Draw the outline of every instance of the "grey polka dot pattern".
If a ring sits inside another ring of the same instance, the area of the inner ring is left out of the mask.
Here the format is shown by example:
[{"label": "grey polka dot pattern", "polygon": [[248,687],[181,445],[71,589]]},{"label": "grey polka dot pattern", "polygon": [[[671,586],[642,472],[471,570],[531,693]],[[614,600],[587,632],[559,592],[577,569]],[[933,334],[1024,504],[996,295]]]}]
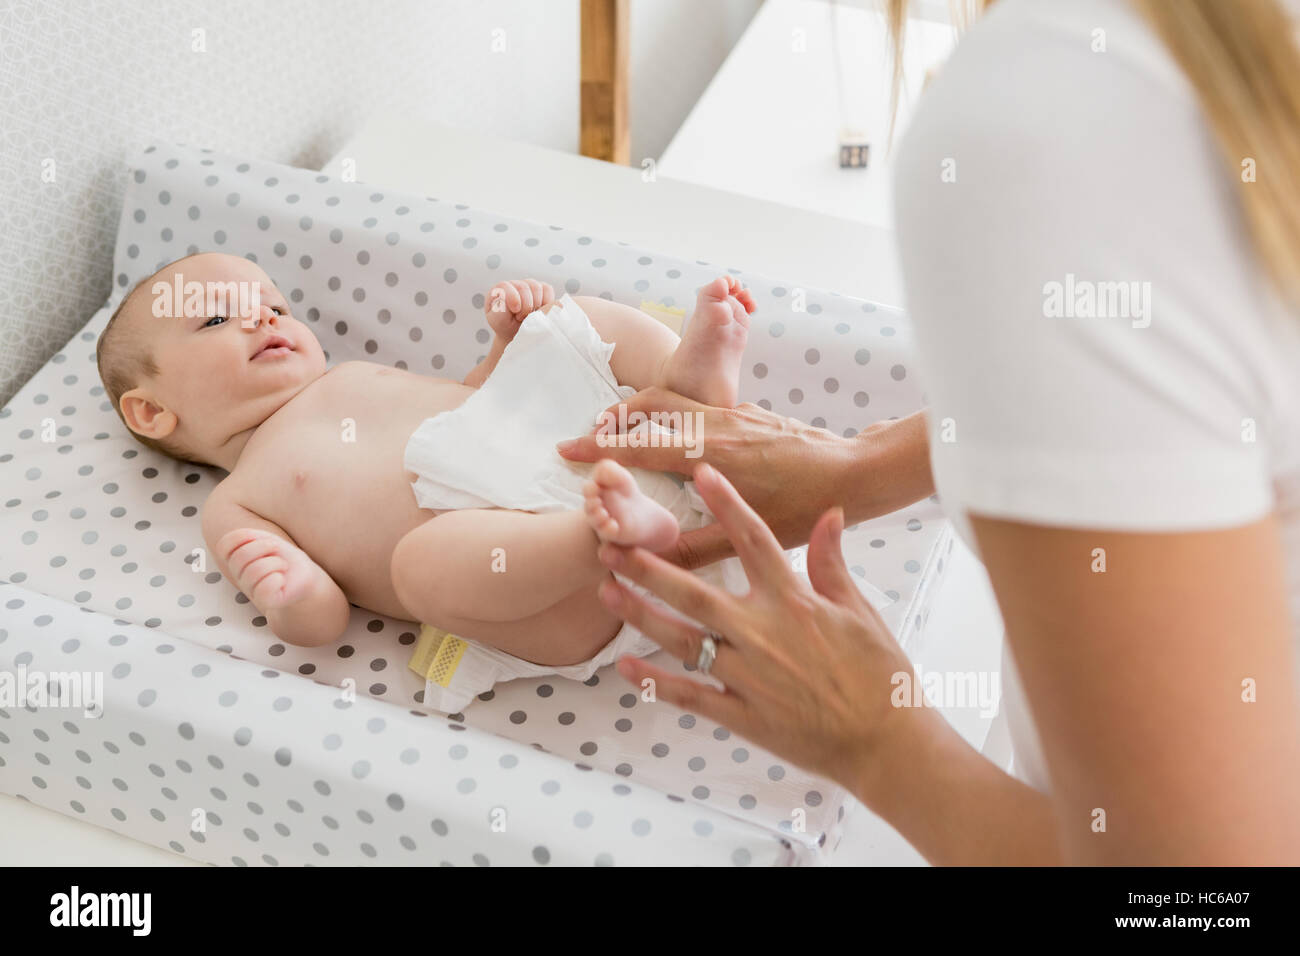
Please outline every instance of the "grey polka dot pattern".
[{"label": "grey polka dot pattern", "polygon": [[[6,624],[0,631],[0,669],[26,667],[25,673],[105,673],[126,646],[140,656],[121,691],[105,682],[104,707],[86,712],[94,696],[56,707],[27,702],[0,708],[0,790],[196,859],[227,865],[382,864],[475,865],[480,856],[491,865],[590,865],[599,853],[618,863],[671,864],[685,859],[725,866],[738,847],[768,866],[792,862],[792,847],[716,808],[672,804],[648,785],[629,783],[616,796],[607,777],[580,770],[561,756],[365,697],[347,702],[335,688],[311,681],[286,679],[255,664],[182,640],[164,655],[158,631],[93,614],[13,584],[0,584]],[[456,774],[422,773],[410,766],[409,754],[437,755],[456,751]],[[239,687],[242,713],[197,706],[209,688]],[[352,779],[345,767],[364,755],[372,767],[365,780]],[[484,824],[489,810],[505,820],[505,831],[493,833]],[[528,780],[545,781],[552,796],[535,800]],[[45,626],[71,637],[62,645],[42,639]],[[268,717],[287,690],[295,705]],[[154,695],[147,710],[135,699],[146,690]],[[707,841],[698,832],[701,820],[713,828]],[[125,644],[110,644],[109,633],[125,636]],[[200,677],[193,673],[200,661],[210,668]]]},{"label": "grey polka dot pattern", "polygon": [[[161,457],[128,438],[105,397],[94,366],[94,339],[122,294],[143,276],[191,248],[220,247],[262,263],[335,362],[360,359],[447,377],[463,375],[484,352],[483,292],[502,277],[534,277],[579,294],[690,305],[699,286],[726,271],[748,285],[758,305],[741,384],[742,398],[846,435],[924,404],[908,359],[907,319],[892,309],[817,290],[800,290],[728,267],[676,259],[431,198],[399,195],[303,170],[161,145],[139,157],[125,196],[112,299],[0,413],[0,538],[0,581],[0,666],[17,666],[21,654],[68,666],[80,653],[103,669],[110,706],[96,728],[127,763],[98,756],[100,801],[79,801],[105,826],[218,863],[395,862],[405,859],[466,864],[643,863],[676,845],[680,860],[753,865],[809,859],[833,845],[844,791],[745,742],[747,763],[732,760],[741,739],[725,727],[641,698],[609,667],[583,683],[541,678],[501,684],[458,715],[425,714],[422,679],[406,668],[419,628],[355,608],[349,632],[333,647],[301,648],[278,642],[255,607],[222,578],[204,548],[197,514],[220,474]],[[907,648],[917,645],[951,538],[934,500],[845,532],[847,563]],[[24,751],[0,748],[0,787],[67,813],[72,795],[55,800],[63,778],[42,767],[31,733],[8,734]],[[155,796],[162,784],[224,818],[201,842],[174,830],[184,815]],[[485,807],[502,806],[528,832],[508,841],[487,829]],[[173,752],[135,754],[129,732]],[[8,719],[41,724],[47,713],[10,710]],[[442,844],[431,841],[434,817],[450,830]],[[336,688],[351,680],[358,699],[343,700]],[[112,777],[149,794],[112,790]],[[661,653],[655,663],[682,671],[682,664]],[[31,606],[38,594],[47,619],[42,626]],[[415,783],[435,778],[440,785],[421,795]],[[313,810],[284,812],[285,800],[297,801]],[[807,820],[802,830],[789,827],[796,810]],[[149,773],[147,761],[165,769],[165,781]],[[265,815],[243,811],[254,796]],[[70,736],[43,723],[56,742]],[[559,787],[543,801],[542,781]]]}]

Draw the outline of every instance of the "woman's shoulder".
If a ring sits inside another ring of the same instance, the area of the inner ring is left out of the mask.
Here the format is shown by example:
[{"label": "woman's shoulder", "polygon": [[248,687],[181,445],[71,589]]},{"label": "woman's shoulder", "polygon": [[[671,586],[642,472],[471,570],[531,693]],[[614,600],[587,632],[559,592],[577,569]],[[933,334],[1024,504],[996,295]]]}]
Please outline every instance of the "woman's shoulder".
[{"label": "woman's shoulder", "polygon": [[[923,96],[895,162],[896,228],[908,307],[916,333],[920,366],[937,419],[951,418],[957,439],[935,447],[936,468],[950,477],[962,474],[972,501],[1020,501],[1056,488],[1063,500],[1044,502],[1036,517],[1077,516],[1078,503],[1087,501],[1101,515],[1143,521],[1161,512],[1172,523],[1217,515],[1215,502],[1233,496],[1255,508],[1267,500],[1268,461],[1300,424],[1300,399],[1293,370],[1300,361],[1300,318],[1285,313],[1257,259],[1242,214],[1239,190],[1250,188],[1221,156],[1194,96],[1135,9],[1119,1],[1001,0],[964,39]],[[1263,438],[1247,441],[1243,431],[1254,420]]]},{"label": "woman's shoulder", "polygon": [[[1279,306],[1256,255],[1242,212],[1242,192],[1252,184],[1223,157],[1187,81],[1132,4],[1119,0],[1000,0],[961,42],[922,98],[893,163],[896,230],[910,311],[924,323],[932,293],[959,291],[971,299],[961,313],[1001,325],[1027,308],[1038,318],[1068,317],[1102,306],[1096,295],[1119,296],[1118,283],[1130,284],[1129,310],[1150,304],[1147,314],[1130,314],[1135,326],[1148,330],[1146,346],[1200,339],[1198,348],[1229,348],[1215,364],[1224,371],[1243,351],[1228,344],[1247,336],[1293,346],[1290,335],[1275,328]],[[1113,332],[1078,325],[1057,330],[1074,338]],[[1148,288],[1155,301],[1133,298]]]},{"label": "woman's shoulder", "polygon": [[903,201],[908,194],[938,184],[978,183],[1020,191],[1041,188],[1046,202],[1059,193],[1064,174],[1124,192],[1137,187],[1149,166],[1172,165],[1187,171],[1187,160],[1197,160],[1197,172],[1218,171],[1217,159],[1189,82],[1130,3],[1116,0],[1079,3],[1066,0],[1001,0],[966,34],[922,94],[895,160],[896,189]]}]

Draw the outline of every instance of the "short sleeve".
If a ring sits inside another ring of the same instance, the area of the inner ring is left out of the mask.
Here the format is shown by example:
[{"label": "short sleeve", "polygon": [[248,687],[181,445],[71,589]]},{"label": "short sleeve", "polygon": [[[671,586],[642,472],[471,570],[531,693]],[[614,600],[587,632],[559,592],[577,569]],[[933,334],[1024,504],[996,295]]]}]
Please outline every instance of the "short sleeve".
[{"label": "short sleeve", "polygon": [[895,203],[907,304],[916,328],[920,368],[930,405],[931,453],[939,492],[949,510],[1049,525],[1154,531],[1236,526],[1257,519],[1273,508],[1269,440],[1278,413],[1269,383],[1279,344],[1271,326],[1280,308],[1255,260],[1227,174],[1188,88],[1144,31],[1113,29],[1108,55],[1092,53],[1087,25],[1055,22],[1032,39],[1005,27],[995,6],[927,91],[896,161]]}]

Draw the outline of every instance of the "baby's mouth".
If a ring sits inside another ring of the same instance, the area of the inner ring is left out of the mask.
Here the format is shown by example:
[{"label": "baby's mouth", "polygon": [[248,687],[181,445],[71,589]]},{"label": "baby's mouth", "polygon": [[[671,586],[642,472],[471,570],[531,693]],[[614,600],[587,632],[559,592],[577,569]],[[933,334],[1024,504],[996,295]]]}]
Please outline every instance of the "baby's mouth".
[{"label": "baby's mouth", "polygon": [[266,339],[250,358],[251,361],[264,357],[284,356],[291,353],[294,349],[292,342],[283,336],[273,335]]}]

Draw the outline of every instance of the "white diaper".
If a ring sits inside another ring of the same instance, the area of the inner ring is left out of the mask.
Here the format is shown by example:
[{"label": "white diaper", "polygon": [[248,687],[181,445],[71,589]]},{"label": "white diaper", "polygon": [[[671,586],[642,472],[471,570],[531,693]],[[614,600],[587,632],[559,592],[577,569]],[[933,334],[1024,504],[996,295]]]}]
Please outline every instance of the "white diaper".
[{"label": "white diaper", "polygon": [[[554,450],[557,442],[589,432],[603,410],[636,390],[619,385],[608,362],[615,346],[602,341],[579,305],[567,293],[551,311],[529,314],[486,382],[458,408],[425,420],[412,435],[405,449],[404,466],[419,477],[412,485],[419,507],[436,510],[492,507],[543,513],[583,508],[582,487],[594,465],[568,462]],[[626,624],[598,654],[583,664],[552,667],[534,664],[467,639],[443,646],[438,667],[426,671],[425,705],[454,713],[499,681],[552,674],[582,681],[623,655],[645,656],[659,649],[656,644],[634,627]],[[692,483],[665,473],[630,469],[641,489],[676,517],[682,530],[691,530],[713,521]],[[739,594],[748,587],[740,563],[732,557],[696,573]],[[647,593],[622,577],[623,584]]]}]

